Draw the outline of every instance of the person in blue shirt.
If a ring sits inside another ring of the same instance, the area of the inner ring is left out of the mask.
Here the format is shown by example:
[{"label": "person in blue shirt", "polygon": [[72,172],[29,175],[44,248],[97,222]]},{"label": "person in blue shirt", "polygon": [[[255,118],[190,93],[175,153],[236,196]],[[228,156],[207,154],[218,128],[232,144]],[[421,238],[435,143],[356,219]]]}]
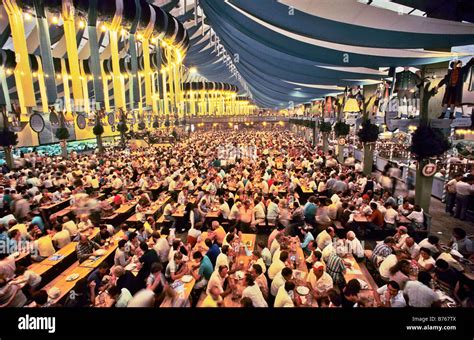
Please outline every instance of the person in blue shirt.
[{"label": "person in blue shirt", "polygon": [[318,200],[315,196],[311,196],[310,198],[309,196],[308,202],[305,204],[304,209],[305,222],[311,225],[313,228],[316,227],[316,221],[315,219],[317,211],[317,204]]},{"label": "person in blue shirt", "polygon": [[300,245],[306,257],[307,256],[311,254],[311,249],[309,249],[310,242],[314,240],[314,237],[310,231],[313,228],[307,225],[306,225],[300,228],[301,235],[299,238],[303,240]]},{"label": "person in blue shirt", "polygon": [[[106,288],[106,286],[103,281],[104,276],[108,274],[110,269],[108,264],[105,261],[100,264],[98,268],[93,271],[88,277],[87,280],[88,283],[94,282],[91,286],[90,284],[91,289],[91,295],[97,295],[98,293]],[[95,301],[92,298],[91,301]],[[93,287],[94,291],[92,291]]]},{"label": "person in blue shirt", "polygon": [[213,267],[215,266],[217,258],[220,253],[220,251],[219,246],[210,239],[206,239],[205,242],[206,246],[209,248],[206,254],[206,255],[209,259],[211,262]]},{"label": "person in blue shirt", "polygon": [[[193,259],[197,264],[192,266],[192,270],[191,271],[192,275],[196,281],[192,293],[192,303],[193,307],[196,306],[200,296],[203,290],[206,286],[211,276],[214,271],[214,268],[208,256],[206,255],[202,255],[201,251],[196,251],[193,255]],[[199,271],[196,274],[196,269]]]},{"label": "person in blue shirt", "polygon": [[45,225],[38,211],[38,215],[34,210],[32,213],[31,211],[32,221],[31,219],[31,224],[36,224],[43,234],[45,233]]}]

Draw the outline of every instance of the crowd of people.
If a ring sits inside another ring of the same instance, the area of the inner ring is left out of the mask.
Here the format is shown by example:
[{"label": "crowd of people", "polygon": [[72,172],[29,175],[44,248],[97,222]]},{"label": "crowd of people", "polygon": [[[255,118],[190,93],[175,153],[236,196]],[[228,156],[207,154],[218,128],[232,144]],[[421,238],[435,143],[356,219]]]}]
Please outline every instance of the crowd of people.
[{"label": "crowd of people", "polygon": [[[473,283],[460,273],[465,270],[459,259],[467,259],[473,255],[472,243],[463,229],[454,228],[452,241],[444,246],[435,235],[429,235],[423,210],[412,202],[394,197],[393,182],[385,175],[364,175],[360,166],[351,155],[340,165],[330,150],[325,154],[283,129],[270,131],[249,129],[195,133],[169,147],[163,146],[135,150],[112,148],[103,154],[84,154],[66,159],[30,154],[23,167],[0,175],[0,207],[3,212],[0,219],[0,305],[11,307],[33,306],[110,307],[194,306],[215,307],[240,305],[246,307],[290,307],[308,305],[323,307],[379,306],[384,307],[426,307],[440,305],[450,299],[460,306],[472,306]],[[27,266],[16,264],[17,253],[29,252],[28,261],[39,262],[49,258],[71,242],[76,242],[75,251],[79,264],[107,248],[113,235],[120,235],[115,253],[108,261],[104,261],[86,277],[79,279],[69,295],[60,301],[57,286],[46,290],[41,277]],[[131,201],[138,221],[133,229],[124,223],[108,224],[103,219]],[[367,267],[377,287],[359,279],[345,279],[353,269],[350,258]],[[159,187],[159,197],[169,196],[162,210],[162,222],[156,216],[144,214],[156,199],[153,187]],[[44,215],[45,208],[69,199],[72,216]],[[184,281],[195,283],[188,298],[182,294]],[[257,234],[254,244],[245,241],[247,234]],[[300,247],[305,258],[295,257]],[[372,290],[370,297],[361,291]],[[100,231],[91,238],[92,230]]]}]

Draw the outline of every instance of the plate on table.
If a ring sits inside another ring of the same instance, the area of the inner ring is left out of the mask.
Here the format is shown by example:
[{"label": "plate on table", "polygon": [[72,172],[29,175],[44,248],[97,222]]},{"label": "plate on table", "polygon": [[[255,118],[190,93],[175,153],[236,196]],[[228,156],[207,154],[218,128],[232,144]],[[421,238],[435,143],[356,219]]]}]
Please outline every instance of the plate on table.
[{"label": "plate on table", "polygon": [[191,282],[193,278],[193,276],[191,275],[184,275],[181,279],[182,282],[187,283]]},{"label": "plate on table", "polygon": [[101,256],[105,254],[106,252],[106,250],[104,249],[99,249],[97,250],[93,253],[97,256]]},{"label": "plate on table", "polygon": [[237,271],[235,274],[236,278],[240,280],[241,278],[242,280],[245,276],[245,273],[242,271]]},{"label": "plate on table", "polygon": [[304,296],[309,294],[309,288],[304,286],[298,286],[296,289],[297,293],[300,295]]},{"label": "plate on table", "polygon": [[74,273],[70,275],[66,278],[66,281],[73,281],[79,278],[81,276],[77,273]]}]

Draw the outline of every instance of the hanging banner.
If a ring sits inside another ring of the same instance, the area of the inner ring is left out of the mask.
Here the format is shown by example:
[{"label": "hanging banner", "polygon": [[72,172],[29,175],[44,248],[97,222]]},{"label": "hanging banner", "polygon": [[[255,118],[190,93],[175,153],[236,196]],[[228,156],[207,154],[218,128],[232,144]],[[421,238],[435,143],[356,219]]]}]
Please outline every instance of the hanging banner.
[{"label": "hanging banner", "polygon": [[88,41],[90,49],[89,67],[93,77],[93,84],[95,99],[96,102],[102,104],[104,103],[104,89],[103,84],[101,80],[101,69],[100,62],[99,47],[97,33],[97,0],[89,0],[88,19]]},{"label": "hanging banner", "polygon": [[83,89],[81,81],[77,44],[75,24],[75,13],[73,4],[71,0],[63,0],[62,7],[62,15],[64,22],[64,34],[66,41],[66,46],[69,65],[69,69],[71,77],[72,91],[74,100],[79,102],[84,98]]},{"label": "hanging banner", "polygon": [[48,105],[54,104],[57,98],[57,90],[55,78],[55,73],[51,45],[48,23],[46,17],[44,7],[44,1],[38,0],[34,0],[34,5],[36,13],[36,21],[38,29],[41,59],[43,71],[47,97],[47,101]]}]

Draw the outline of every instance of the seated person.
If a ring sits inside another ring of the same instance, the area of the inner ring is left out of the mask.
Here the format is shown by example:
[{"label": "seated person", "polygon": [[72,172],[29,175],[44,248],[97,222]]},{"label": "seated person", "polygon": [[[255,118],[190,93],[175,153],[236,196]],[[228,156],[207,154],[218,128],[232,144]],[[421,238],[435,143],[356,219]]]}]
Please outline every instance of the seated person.
[{"label": "seated person", "polygon": [[381,307],[388,307],[386,308],[395,307],[406,307],[406,302],[403,295],[403,292],[397,282],[393,281],[389,281],[387,284],[381,287],[374,291],[374,297],[378,306]]}]

